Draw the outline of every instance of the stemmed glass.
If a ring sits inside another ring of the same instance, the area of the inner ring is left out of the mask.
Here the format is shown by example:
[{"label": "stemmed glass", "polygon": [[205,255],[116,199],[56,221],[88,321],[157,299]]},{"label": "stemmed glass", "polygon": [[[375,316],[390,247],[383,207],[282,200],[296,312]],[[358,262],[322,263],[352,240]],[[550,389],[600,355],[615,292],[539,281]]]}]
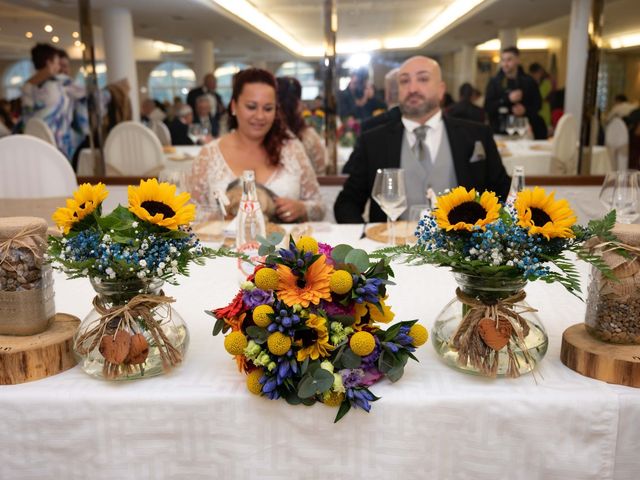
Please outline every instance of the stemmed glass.
[{"label": "stemmed glass", "polygon": [[524,139],[526,134],[528,133],[528,121],[526,117],[522,116],[523,117],[516,117],[515,120],[515,131],[518,136],[520,139]]},{"label": "stemmed glass", "polygon": [[388,169],[378,169],[376,175],[372,191],[372,197],[378,204],[387,216],[387,228],[390,244],[395,246],[396,242],[395,220],[407,209],[407,202],[405,182],[405,174],[403,169],[394,168]]},{"label": "stemmed glass", "polygon": [[202,137],[203,133],[203,130],[201,125],[197,123],[193,123],[189,125],[188,131],[188,135],[194,144],[198,144],[198,142]]},{"label": "stemmed glass", "polygon": [[507,118],[506,127],[506,131],[510,138],[512,136],[516,133],[517,127],[517,117],[514,115],[509,115]]},{"label": "stemmed glass", "polygon": [[607,173],[601,189],[599,197],[601,202],[608,210],[615,209],[618,223],[631,223],[639,216],[640,186],[640,172],[636,170],[621,170]]}]

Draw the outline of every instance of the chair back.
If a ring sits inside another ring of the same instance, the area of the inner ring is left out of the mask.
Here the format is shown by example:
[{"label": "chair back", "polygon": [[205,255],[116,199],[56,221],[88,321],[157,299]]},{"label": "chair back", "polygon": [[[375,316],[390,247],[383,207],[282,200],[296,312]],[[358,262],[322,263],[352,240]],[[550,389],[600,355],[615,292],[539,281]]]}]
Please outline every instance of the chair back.
[{"label": "chair back", "polygon": [[118,123],[112,130],[107,137],[104,147],[104,152],[107,176],[155,176],[163,168],[164,158],[161,144],[155,133],[141,123],[130,121]]},{"label": "chair back", "polygon": [[162,146],[171,146],[171,137],[169,129],[165,123],[159,120],[152,120],[149,127],[157,136]]},{"label": "chair back", "polygon": [[605,142],[608,152],[612,170],[624,170],[628,168],[629,154],[629,131],[624,121],[618,117],[614,117],[607,125],[605,131]]},{"label": "chair back", "polygon": [[55,138],[52,131],[46,123],[42,120],[38,118],[34,117],[27,121],[25,125],[24,134],[33,136],[39,138],[48,143],[54,146],[56,146]]},{"label": "chair back", "polygon": [[565,113],[558,122],[552,142],[552,151],[551,174],[567,174],[572,175],[576,174],[577,165],[578,139],[577,123],[574,116],[569,113]]}]

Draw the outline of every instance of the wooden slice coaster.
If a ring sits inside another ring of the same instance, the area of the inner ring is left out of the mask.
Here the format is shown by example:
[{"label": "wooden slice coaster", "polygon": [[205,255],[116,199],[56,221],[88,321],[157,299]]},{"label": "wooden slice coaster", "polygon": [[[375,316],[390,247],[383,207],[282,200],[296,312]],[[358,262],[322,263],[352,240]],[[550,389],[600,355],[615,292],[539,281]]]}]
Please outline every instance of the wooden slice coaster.
[{"label": "wooden slice coaster", "polygon": [[[415,243],[417,240],[414,234],[417,221],[416,223],[404,221],[398,221],[396,224],[396,245],[403,245],[407,243]],[[389,239],[387,225],[385,222],[380,224],[372,225],[366,229],[366,236],[371,239],[383,243],[389,243]]]},{"label": "wooden slice coaster", "polygon": [[580,323],[569,327],[563,334],[561,350],[561,361],[569,368],[585,376],[610,383],[636,387],[640,387],[640,345],[621,345],[605,343],[592,337],[586,330],[584,323]]},{"label": "wooden slice coaster", "polygon": [[10,336],[0,335],[0,384],[4,385],[17,384],[36,380],[62,372],[77,365],[73,355],[73,337],[77,330],[80,323],[78,318],[67,314],[57,313],[51,325],[45,332],[30,336]]}]

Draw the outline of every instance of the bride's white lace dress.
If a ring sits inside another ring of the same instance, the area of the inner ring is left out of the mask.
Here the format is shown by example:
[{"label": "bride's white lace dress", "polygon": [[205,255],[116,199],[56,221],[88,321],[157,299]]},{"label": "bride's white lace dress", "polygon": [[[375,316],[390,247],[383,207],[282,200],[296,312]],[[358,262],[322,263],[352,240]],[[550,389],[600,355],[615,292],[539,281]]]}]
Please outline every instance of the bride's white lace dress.
[{"label": "bride's white lace dress", "polygon": [[[323,219],[325,214],[325,207],[323,203],[318,182],[314,170],[301,142],[296,139],[289,139],[284,142],[281,152],[280,163],[264,185],[280,197],[302,200],[306,208],[308,220],[313,221],[319,221]],[[225,160],[219,147],[220,139],[216,139],[203,147],[193,165],[191,177],[191,193],[195,201],[201,203],[209,203],[213,197],[214,192],[225,191],[227,186],[237,178]]]}]

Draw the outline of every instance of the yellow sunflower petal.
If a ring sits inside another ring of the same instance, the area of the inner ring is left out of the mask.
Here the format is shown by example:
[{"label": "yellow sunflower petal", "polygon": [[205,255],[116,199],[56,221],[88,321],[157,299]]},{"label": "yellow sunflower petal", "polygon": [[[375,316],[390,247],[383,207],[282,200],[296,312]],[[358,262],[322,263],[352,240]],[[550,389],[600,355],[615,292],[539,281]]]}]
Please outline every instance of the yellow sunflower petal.
[{"label": "yellow sunflower petal", "polygon": [[305,325],[316,332],[317,336],[316,340],[310,344],[306,346],[302,344],[302,341],[298,341],[297,344],[302,347],[297,351],[297,361],[304,361],[308,356],[313,360],[323,357],[323,358],[329,356],[331,351],[335,349],[335,347],[329,343],[329,336],[325,318],[315,314],[310,314],[308,319],[306,320]]},{"label": "yellow sunflower petal", "polygon": [[155,178],[147,181],[141,181],[138,187],[130,186],[128,190],[129,202],[129,210],[142,220],[165,227],[175,231],[179,226],[189,224],[195,217],[195,205],[186,203],[190,200],[190,195],[186,192],[176,195],[176,185],[165,183],[159,183]]},{"label": "yellow sunflower petal", "polygon": [[[484,192],[477,202],[475,189],[467,191],[465,187],[457,187],[449,193],[438,198],[437,203],[438,206],[434,213],[438,226],[448,231],[455,230],[463,230],[472,231],[475,227],[479,227],[483,229],[486,225],[495,221],[499,218],[500,204],[494,192]],[[451,212],[465,204],[470,204],[469,207],[474,207],[478,214],[477,218],[473,219],[473,223],[466,221],[461,221],[453,222],[450,216]]]},{"label": "yellow sunflower petal", "polygon": [[532,190],[525,190],[519,193],[514,204],[518,218],[518,225],[528,230],[529,235],[543,235],[548,241],[552,238],[572,238],[574,234],[571,228],[577,221],[576,216],[565,199],[555,200],[553,191],[548,196],[543,188],[536,187]]}]

